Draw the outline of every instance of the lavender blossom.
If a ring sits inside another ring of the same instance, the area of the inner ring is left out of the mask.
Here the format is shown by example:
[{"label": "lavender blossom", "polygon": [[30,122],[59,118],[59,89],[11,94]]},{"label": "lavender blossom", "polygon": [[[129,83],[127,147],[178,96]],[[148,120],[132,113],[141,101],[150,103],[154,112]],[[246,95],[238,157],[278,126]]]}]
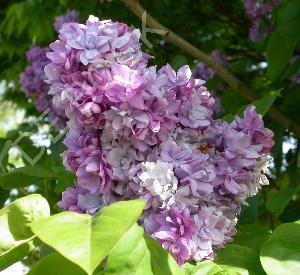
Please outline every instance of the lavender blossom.
[{"label": "lavender blossom", "polygon": [[187,209],[181,212],[175,208],[171,208],[170,210],[156,215],[154,217],[156,221],[159,225],[158,229],[151,235],[161,243],[164,248],[172,253],[179,264],[182,265],[186,261],[193,255],[195,243],[191,240],[196,228],[194,223],[190,216],[189,212]]},{"label": "lavender blossom", "polygon": [[62,200],[59,204],[63,209],[93,214],[99,209],[116,201],[134,199],[145,199],[147,203],[139,222],[151,236],[161,243],[162,247],[170,252],[180,265],[193,260],[213,259],[217,250],[232,239],[241,205],[246,203],[247,198],[255,195],[262,186],[268,183],[264,173],[268,160],[268,154],[273,144],[273,133],[263,125],[262,119],[252,107],[247,108],[243,118],[236,117],[234,122],[230,124],[213,118],[214,99],[204,85],[204,80],[194,79],[188,66],[183,66],[176,73],[169,64],[158,70],[154,67],[147,66],[149,56],[141,51],[139,42],[140,32],[121,23],[116,23],[109,20],[102,21],[91,15],[85,24],[65,23],[59,31],[59,39],[50,45],[50,50],[47,54],[49,62],[45,69],[47,82],[50,86],[49,93],[53,98],[53,105],[59,110],[63,110],[68,120],[69,131],[66,136],[65,143],[68,149],[63,153],[64,165],[77,175],[76,188],[68,188],[62,195]]},{"label": "lavender blossom", "polygon": [[35,104],[38,111],[43,112],[47,112],[50,120],[59,128],[63,128],[66,122],[66,118],[64,112],[58,108],[54,107],[52,101],[52,96],[48,95],[48,93],[50,86],[45,82],[46,78],[44,71],[44,68],[49,62],[46,56],[46,52],[50,49],[48,48],[42,48],[34,45],[33,44],[26,54],[27,60],[31,63],[20,76],[21,90],[28,96],[35,96],[36,98]]}]

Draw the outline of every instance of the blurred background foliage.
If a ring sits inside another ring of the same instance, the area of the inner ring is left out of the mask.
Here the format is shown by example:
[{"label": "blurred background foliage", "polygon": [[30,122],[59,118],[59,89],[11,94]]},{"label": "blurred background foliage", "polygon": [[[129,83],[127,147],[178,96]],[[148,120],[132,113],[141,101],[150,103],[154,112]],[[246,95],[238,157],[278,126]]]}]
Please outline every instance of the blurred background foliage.
[{"label": "blurred background foliage", "polygon": [[[23,1],[3,0],[0,3],[0,131],[0,208],[6,203],[33,192],[39,193],[48,199],[53,213],[60,211],[56,205],[60,198],[60,192],[74,180],[74,176],[64,169],[60,155],[65,150],[61,140],[53,144],[50,138],[59,134],[54,127],[50,127],[46,118],[37,123],[39,114],[35,109],[32,100],[27,98],[20,90],[19,76],[26,66],[25,53],[32,43],[44,47],[57,38],[52,25],[56,16],[64,14],[68,10],[78,10],[83,23],[91,13],[102,19],[110,19],[124,22],[137,28],[141,28],[141,21],[119,0],[27,0]],[[260,34],[256,42],[249,39],[249,30],[252,24],[241,0],[224,1],[220,0],[162,0],[148,1],[144,0],[140,2],[151,15],[164,25],[208,54],[217,49],[226,56],[230,65],[228,69],[254,91],[259,98],[273,95],[275,90],[279,94],[273,104],[284,114],[300,125],[300,86],[290,78],[300,71],[300,60],[296,58],[300,52],[299,44],[300,40],[300,0],[286,0],[277,6],[268,20],[268,26],[262,21],[260,25]],[[282,222],[292,222],[300,219],[300,174],[299,139],[289,130],[282,127],[278,122],[270,119],[267,114],[264,118],[266,125],[274,131],[276,144],[272,151],[273,160],[269,174],[270,186],[263,189],[260,195],[249,201],[250,206],[244,209],[239,222],[242,234],[244,225],[257,223],[272,230]],[[147,38],[153,45],[152,49],[145,47],[145,51],[156,57],[151,62],[159,67],[169,62],[176,69],[185,64],[195,68],[198,62],[178,48],[162,39],[159,35],[147,33]],[[239,108],[249,102],[225,84],[217,75],[206,83],[209,88],[213,89],[222,83],[225,89],[221,96],[221,102],[226,114],[235,114]],[[26,160],[12,144],[20,136],[24,137],[16,145],[32,157],[39,154],[43,156],[39,162],[33,166]],[[271,26],[272,32],[264,31]],[[239,234],[235,241],[239,242]]]}]

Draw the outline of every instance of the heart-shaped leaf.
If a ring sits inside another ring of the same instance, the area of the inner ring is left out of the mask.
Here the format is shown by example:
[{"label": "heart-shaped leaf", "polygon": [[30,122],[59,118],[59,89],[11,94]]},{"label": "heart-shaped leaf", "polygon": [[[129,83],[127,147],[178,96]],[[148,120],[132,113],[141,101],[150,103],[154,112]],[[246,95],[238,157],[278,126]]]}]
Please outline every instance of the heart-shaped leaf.
[{"label": "heart-shaped leaf", "polygon": [[34,194],[17,200],[0,210],[0,270],[4,269],[15,262],[23,258],[34,246],[33,239],[35,237],[31,230],[31,223],[44,219],[50,215],[50,211],[48,203],[41,195]]},{"label": "heart-shaped leaf", "polygon": [[147,247],[146,242],[144,238],[144,229],[135,224],[122,238],[113,249],[109,255],[107,261],[107,265],[105,271],[105,275],[130,274],[134,275],[141,274],[151,274],[151,264],[150,253]]},{"label": "heart-shaped leaf", "polygon": [[154,275],[166,275],[177,274],[175,275],[183,274],[178,265],[171,255],[170,255],[155,241],[150,237],[144,234],[144,229],[135,224],[123,237],[109,254],[105,271],[105,275],[115,275],[120,274],[141,275],[145,274]]},{"label": "heart-shaped leaf", "polygon": [[86,272],[85,272],[79,267],[75,264],[69,261],[57,252],[54,252],[45,257],[32,267],[30,271],[27,275],[42,275],[40,274],[47,275],[86,275]]},{"label": "heart-shaped leaf", "polygon": [[260,259],[263,267],[267,274],[274,274],[279,275],[284,274],[295,275],[299,274],[300,266],[300,249],[299,251],[300,243],[300,221],[296,223],[291,223],[283,224],[276,228],[270,237],[263,245],[261,249],[260,255]]},{"label": "heart-shaped leaf", "polygon": [[150,250],[151,258],[151,262],[152,270],[153,274],[158,275],[171,275],[176,274],[174,275],[182,274],[182,273],[179,267],[171,255],[167,253],[165,249],[162,248],[162,246],[149,236],[145,234],[144,237],[146,241],[149,252]]},{"label": "heart-shaped leaf", "polygon": [[282,213],[284,209],[287,205],[290,200],[299,189],[298,187],[286,187],[286,188],[281,190],[272,197],[268,199],[266,206],[268,210],[269,210],[277,216],[278,216]]},{"label": "heart-shaped leaf", "polygon": [[138,219],[145,205],[145,201],[138,200],[132,201],[124,201],[115,203],[100,210],[94,217],[87,214],[81,214],[70,212],[63,212],[50,217],[49,218],[33,224],[32,228],[36,235],[44,242],[55,249],[66,258],[79,266],[89,274],[92,274],[97,267],[110,252],[117,243]]}]

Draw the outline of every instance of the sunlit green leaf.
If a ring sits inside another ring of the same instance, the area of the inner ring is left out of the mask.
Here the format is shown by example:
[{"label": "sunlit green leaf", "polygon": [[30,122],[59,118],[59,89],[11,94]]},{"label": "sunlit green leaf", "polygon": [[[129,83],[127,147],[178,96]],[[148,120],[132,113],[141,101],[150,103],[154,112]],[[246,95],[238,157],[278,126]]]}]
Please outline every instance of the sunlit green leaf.
[{"label": "sunlit green leaf", "polygon": [[130,274],[134,275],[153,274],[151,269],[151,256],[144,238],[144,230],[137,225],[133,225],[131,229],[125,234],[112,250],[108,257],[107,264],[105,271],[105,275],[120,274]]},{"label": "sunlit green leaf", "polygon": [[30,250],[34,247],[34,243],[32,241],[35,236],[31,229],[31,223],[44,219],[50,215],[50,210],[47,201],[39,195],[34,194],[17,200],[0,210],[0,271],[17,261],[21,259],[28,254]]},{"label": "sunlit green leaf", "polygon": [[75,264],[69,261],[57,252],[53,252],[55,253],[50,254],[42,259],[36,264],[32,267],[30,271],[27,275],[42,275],[40,274],[47,275],[86,275],[87,273],[85,272],[79,267]]},{"label": "sunlit green leaf", "polygon": [[172,256],[165,251],[160,244],[156,242],[153,238],[145,234],[144,237],[146,241],[149,252],[150,250],[151,257],[151,261],[152,271],[154,275],[171,275],[175,274],[176,275],[180,275],[181,271]]},{"label": "sunlit green leaf", "polygon": [[32,225],[33,232],[44,242],[56,250],[65,257],[79,266],[89,274],[92,274],[97,267],[110,252],[118,242],[128,231],[131,227],[138,219],[146,203],[140,200],[119,202],[102,209],[93,217],[87,214],[81,214],[70,212],[63,212],[50,217],[41,221],[37,222]]},{"label": "sunlit green leaf", "polygon": [[170,255],[155,241],[151,237],[144,235],[144,231],[141,227],[134,225],[122,238],[112,250],[108,257],[107,266],[105,270],[105,274],[110,275],[124,274],[125,275],[144,275],[142,274],[164,275],[173,274],[178,275],[183,274],[178,265],[171,255]]}]

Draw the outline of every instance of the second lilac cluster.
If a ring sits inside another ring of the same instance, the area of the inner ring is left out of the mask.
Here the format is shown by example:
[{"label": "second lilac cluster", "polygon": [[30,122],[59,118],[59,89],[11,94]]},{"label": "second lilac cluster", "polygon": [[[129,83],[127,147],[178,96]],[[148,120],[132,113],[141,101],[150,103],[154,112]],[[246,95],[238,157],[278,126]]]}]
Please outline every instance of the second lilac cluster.
[{"label": "second lilac cluster", "polygon": [[[243,0],[245,5],[246,11],[252,23],[252,25],[250,29],[250,37],[252,41],[256,41],[259,37],[260,27],[260,21],[263,20],[269,19],[274,8],[276,6],[282,1],[280,0],[266,0],[260,1],[262,0]],[[267,29],[267,33],[268,32],[272,29]]]},{"label": "second lilac cluster", "polygon": [[159,70],[154,66],[147,66],[150,56],[141,51],[139,30],[131,28],[124,24],[107,20],[102,21],[91,15],[85,24],[72,23],[66,24],[60,29],[59,38],[48,47],[52,50],[46,54],[50,61],[45,70],[54,105],[66,113],[69,129],[65,141],[67,149],[63,156],[65,166],[77,175],[76,186],[68,188],[62,195],[62,201],[58,204],[65,210],[93,214],[104,206],[120,200],[145,199],[147,204],[139,221],[147,233],[160,242],[165,249],[169,251],[180,264],[191,260],[199,261],[213,258],[217,249],[230,241],[235,232],[235,227],[240,210],[247,198],[256,194],[261,186],[268,183],[264,174],[268,161],[268,154],[273,144],[273,132],[264,127],[261,116],[256,113],[254,107],[248,107],[243,118],[238,117],[230,124],[213,118],[214,100],[206,88],[203,80],[193,78],[189,66],[184,66],[176,72],[168,64]]},{"label": "second lilac cluster", "polygon": [[[26,54],[26,59],[30,64],[20,76],[21,90],[28,96],[35,96],[35,103],[36,107],[39,112],[47,112],[49,119],[59,128],[65,127],[66,119],[64,110],[58,108],[53,106],[52,99],[52,95],[48,94],[50,86],[45,82],[46,78],[44,68],[49,62],[48,57],[47,59],[46,54],[50,49],[47,47],[43,48],[33,44]],[[79,22],[79,17],[77,11],[68,11],[65,15],[57,17],[54,24],[54,27],[57,33],[64,23],[75,22]]]}]

